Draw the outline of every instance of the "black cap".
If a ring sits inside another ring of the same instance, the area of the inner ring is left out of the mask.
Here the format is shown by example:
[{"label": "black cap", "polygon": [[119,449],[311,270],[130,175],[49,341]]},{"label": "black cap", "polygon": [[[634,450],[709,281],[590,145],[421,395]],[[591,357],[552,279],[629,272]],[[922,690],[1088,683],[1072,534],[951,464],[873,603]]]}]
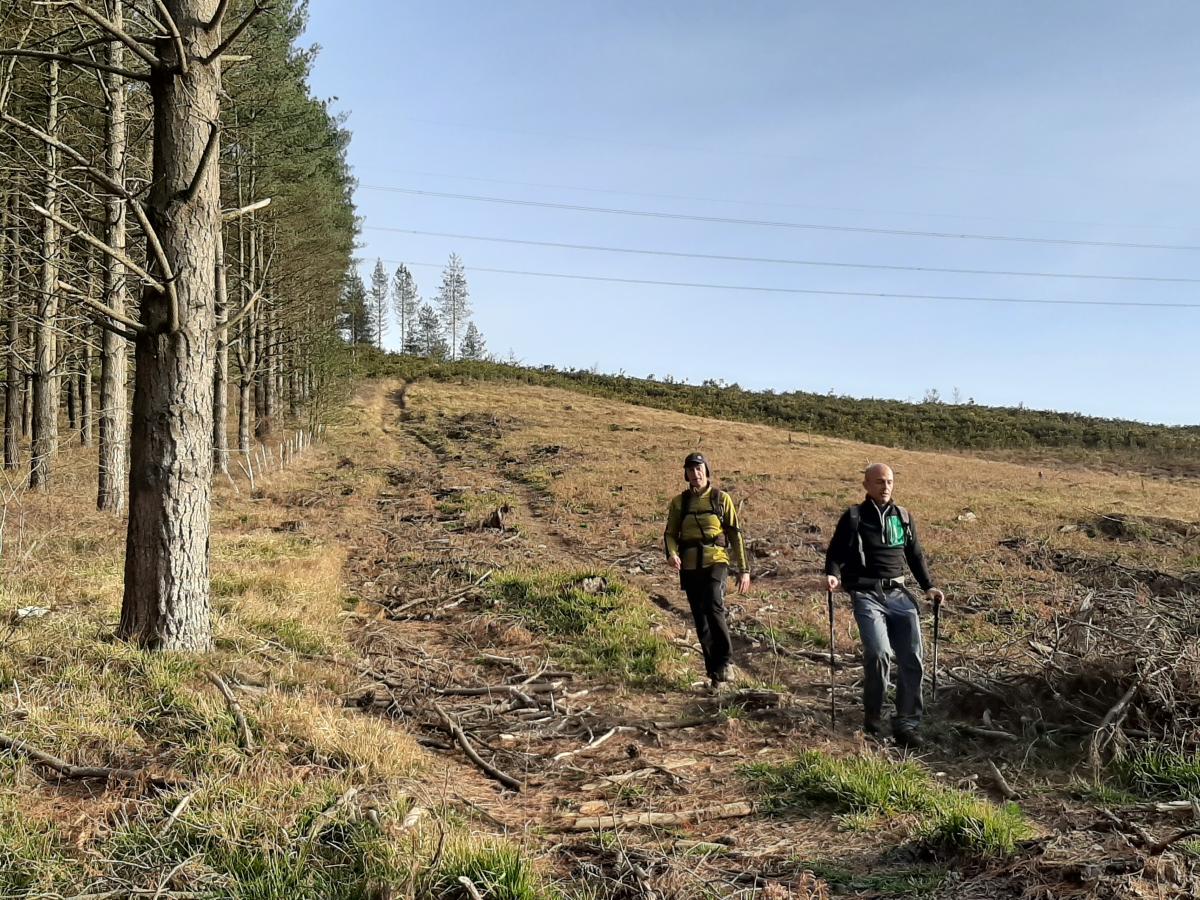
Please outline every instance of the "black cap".
[{"label": "black cap", "polygon": [[704,456],[698,452],[694,452],[687,456],[684,461],[684,468],[687,468],[691,466],[703,465],[707,467],[707,462]]}]

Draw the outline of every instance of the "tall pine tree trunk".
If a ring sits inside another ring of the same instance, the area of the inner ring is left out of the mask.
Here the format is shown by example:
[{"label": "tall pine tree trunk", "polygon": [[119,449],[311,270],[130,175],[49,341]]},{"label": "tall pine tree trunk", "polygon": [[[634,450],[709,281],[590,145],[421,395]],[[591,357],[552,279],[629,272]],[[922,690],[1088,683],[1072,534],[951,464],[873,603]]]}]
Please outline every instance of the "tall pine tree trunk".
[{"label": "tall pine tree trunk", "polygon": [[5,312],[5,337],[8,368],[5,381],[4,469],[11,470],[17,467],[19,422],[14,422],[11,412],[19,396],[19,380],[14,385],[14,363],[20,336],[18,312],[19,302],[19,279],[16,222],[16,186],[10,183],[0,200],[0,303]]},{"label": "tall pine tree trunk", "polygon": [[226,325],[229,314],[227,298],[227,280],[224,250],[223,229],[218,225],[215,237],[216,244],[215,257],[215,318],[217,329],[215,339],[215,356],[213,390],[213,462],[218,471],[228,474],[228,437],[227,433],[228,401],[228,329]]},{"label": "tall pine tree trunk", "polygon": [[[92,372],[92,346],[87,319],[80,322],[77,330],[79,341],[77,356],[79,368],[77,376],[77,393],[79,400],[79,418],[80,442],[83,447],[91,447],[93,443]],[[95,299],[102,288],[100,284],[99,266],[94,253],[89,256],[88,276],[88,295]]]},{"label": "tall pine tree trunk", "polygon": [[[165,8],[177,24],[190,57],[186,74],[163,67],[151,76],[154,125],[152,186],[148,199],[149,212],[173,278],[177,301],[173,304],[169,292],[144,291],[140,318],[145,330],[137,335],[131,443],[130,488],[124,591],[119,636],[153,649],[200,651],[211,648],[209,544],[212,462],[215,236],[220,224],[220,192],[218,166],[219,62],[205,60],[220,38],[204,28],[216,10],[218,0],[164,0]],[[176,52],[169,38],[156,42],[159,56],[170,61]]]},{"label": "tall pine tree trunk", "polygon": [[[127,502],[128,450],[128,351],[125,338],[103,328],[99,402],[99,472],[97,488],[97,508],[114,513],[124,512]],[[124,81],[119,75],[106,75],[108,106],[106,125],[106,172],[117,184],[124,184],[126,145],[126,110]],[[104,259],[103,302],[117,312],[124,313],[126,306],[125,270],[122,264],[106,255]],[[106,242],[112,247],[123,252],[126,248],[126,206],[119,197],[111,197],[106,204]],[[112,67],[121,68],[125,51],[119,41],[110,41],[107,60]],[[120,0],[108,0],[109,17],[119,28],[122,24]]]},{"label": "tall pine tree trunk", "polygon": [[269,434],[274,430],[277,407],[277,373],[279,366],[278,313],[274,300],[265,311],[264,319],[265,323],[264,332],[266,355],[263,368],[264,372],[264,413],[266,424],[265,433]]},{"label": "tall pine tree trunk", "polygon": [[[41,282],[37,306],[35,357],[33,385],[32,442],[29,487],[41,491],[48,491],[53,457],[57,452],[58,438],[57,415],[58,410],[57,359],[58,269],[59,237],[57,224],[48,218],[43,218]],[[60,206],[58,183],[58,151],[52,144],[46,143],[46,178],[44,208],[57,216]],[[47,134],[57,138],[59,105],[58,62],[52,60],[48,65],[47,92]]]}]

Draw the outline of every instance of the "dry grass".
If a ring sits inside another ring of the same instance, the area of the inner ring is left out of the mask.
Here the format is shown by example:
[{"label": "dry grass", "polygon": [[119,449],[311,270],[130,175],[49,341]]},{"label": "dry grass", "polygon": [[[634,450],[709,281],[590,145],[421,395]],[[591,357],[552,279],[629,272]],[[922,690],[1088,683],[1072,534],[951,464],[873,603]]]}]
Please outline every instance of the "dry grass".
[{"label": "dry grass", "polygon": [[[15,491],[7,510],[6,545],[0,567],[0,620],[13,625],[0,643],[0,730],[75,764],[144,767],[178,785],[163,792],[141,783],[57,782],[45,770],[9,753],[0,758],[0,896],[52,891],[204,888],[224,895],[272,897],[336,896],[411,875],[414,867],[364,814],[369,806],[383,824],[402,815],[427,759],[406,731],[344,709],[341,698],[355,671],[336,660],[352,658],[339,615],[344,608],[343,547],[307,522],[296,532],[293,522],[312,518],[282,502],[291,489],[314,480],[314,465],[328,466],[331,448],[317,448],[293,470],[261,479],[253,498],[246,484],[217,483],[212,546],[216,652],[206,656],[145,653],[111,638],[119,614],[124,522],[91,509],[95,465],[83,451],[67,451],[56,468],[54,491],[43,497]],[[255,749],[243,751],[229,708],[206,676],[214,670],[232,684],[249,723]],[[50,612],[15,621],[15,609],[42,606]],[[325,815],[331,802],[353,790],[353,800]],[[171,812],[186,798],[185,808],[168,828]]]},{"label": "dry grass", "polygon": [[[1035,600],[1047,579],[1026,570],[1019,581],[1008,578],[1012,560],[997,550],[998,541],[1014,536],[1044,538],[1057,547],[1085,554],[1122,553],[1152,567],[1185,568],[1190,562],[1184,547],[1151,544],[1123,547],[1097,541],[1082,530],[1060,531],[1103,514],[1168,517],[1191,522],[1200,506],[1200,482],[1154,479],[1075,468],[1050,469],[950,454],[905,451],[637,407],[554,389],[474,382],[462,386],[420,382],[408,392],[413,416],[486,416],[500,409],[518,416],[489,452],[522,461],[576,532],[572,536],[604,557],[616,548],[647,549],[658,546],[668,501],[683,485],[681,463],[687,452],[700,448],[712,462],[715,480],[741,503],[748,536],[789,535],[789,524],[800,522],[820,526],[816,541],[826,540],[841,510],[862,497],[861,472],[870,462],[887,461],[896,471],[896,500],[912,509],[939,580],[972,591],[992,583],[1023,594],[1009,600]],[[551,458],[537,452],[548,445],[562,448]],[[976,514],[973,522],[958,519],[967,510]]]},{"label": "dry grass", "polygon": [[[0,623],[20,607],[49,607],[49,614],[0,627],[0,730],[76,763],[140,767],[178,780],[175,786],[59,782],[11,753],[0,756],[0,896],[114,890],[210,890],[213,894],[256,897],[371,896],[385,884],[410,893],[442,895],[462,870],[497,888],[494,896],[545,897],[554,893],[510,844],[466,850],[465,824],[444,813],[432,828],[399,835],[398,824],[415,797],[441,810],[429,759],[402,727],[343,708],[343,696],[358,674],[346,630],[348,548],[377,538],[374,498],[388,487],[395,413],[386,384],[360,390],[325,444],[290,471],[260,480],[252,497],[245,481],[217,481],[212,548],[216,652],[204,658],[147,654],[111,640],[120,604],[124,523],[92,510],[95,470],[90,451],[64,452],[49,496],[15,493],[7,508],[0,568]],[[745,604],[745,623],[763,640],[818,646],[824,639],[824,597],[810,590],[821,556],[809,544],[824,543],[841,508],[859,497],[859,473],[868,462],[884,459],[897,470],[897,499],[914,510],[937,574],[957,600],[980,600],[1038,611],[1066,601],[1069,590],[1052,572],[1031,570],[997,542],[1014,536],[1036,539],[1069,553],[1136,560],[1140,566],[1176,571],[1195,568],[1195,548],[1182,543],[1117,542],[1070,527],[1108,513],[1194,520],[1200,486],[1076,469],[1045,469],[943,454],[904,452],[633,407],[556,390],[495,384],[437,385],[422,382],[410,390],[410,423],[423,427],[433,453],[477,455],[512,483],[479,474],[452,512],[465,523],[507,503],[519,528],[552,545],[531,551],[525,586],[551,583],[549,571],[617,571],[637,602],[638,629],[649,634],[661,618],[646,597],[665,582],[663,570],[626,571],[629,559],[656,559],[667,501],[683,486],[679,463],[696,447],[712,459],[718,482],[741,502],[749,536],[787,551],[787,575],[759,581]],[[947,634],[962,647],[1005,637],[1005,628],[980,614],[947,622]],[[256,748],[246,754],[225,702],[206,677],[212,669],[236,687]],[[640,674],[677,678],[673,650]],[[478,439],[456,439],[447,423],[462,417],[480,427]],[[450,828],[451,838],[435,863],[438,827]],[[415,512],[438,515],[436,502]],[[957,519],[968,508],[978,520]]]}]

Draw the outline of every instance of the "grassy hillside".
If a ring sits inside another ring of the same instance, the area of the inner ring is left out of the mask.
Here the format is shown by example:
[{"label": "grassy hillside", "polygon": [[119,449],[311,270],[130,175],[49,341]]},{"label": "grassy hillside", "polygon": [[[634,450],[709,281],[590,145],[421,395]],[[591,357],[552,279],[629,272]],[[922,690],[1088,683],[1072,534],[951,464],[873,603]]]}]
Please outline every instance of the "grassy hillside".
[{"label": "grassy hillside", "polygon": [[1200,426],[1172,427],[1065,413],[937,402],[917,403],[794,392],[746,391],[735,384],[694,386],[675,382],[599,374],[582,370],[532,369],[493,363],[443,362],[366,351],[363,360],[368,374],[441,380],[498,380],[559,387],[632,403],[693,414],[762,424],[909,449],[1015,451],[1024,458],[1126,467],[1161,474],[1200,474]]},{"label": "grassy hillside", "polygon": [[[49,497],[12,493],[0,562],[2,733],[12,739],[0,756],[0,897],[357,897],[543,898],[924,896],[985,897],[1195,890],[1197,847],[1184,838],[1159,848],[1187,823],[1163,803],[1197,794],[1195,594],[1200,593],[1200,485],[1077,469],[1048,469],[882,446],[667,411],[515,380],[420,381],[398,402],[399,381],[364,384],[322,446],[256,485],[219,483],[212,554],[219,649],[205,658],[146,654],[115,643],[123,525],[83,510],[95,470],[79,455]],[[858,498],[862,467],[882,459],[896,468],[898,500],[912,509],[949,600],[942,625],[941,694],[929,712],[930,747],[918,757],[865,741],[858,729],[858,645],[848,608],[839,604],[835,640],[838,728],[830,729],[825,595],[813,589],[824,543],[841,508]],[[696,686],[701,670],[685,604],[658,550],[666,502],[682,487],[681,458],[697,447],[712,459],[717,480],[741,502],[756,569],[752,594],[729,599],[743,679],[732,693],[714,698]],[[108,778],[65,777],[28,751],[129,771]],[[248,724],[245,733],[212,674],[227,684]],[[463,740],[494,773],[467,760]],[[1130,687],[1132,699],[1102,723]]]}]

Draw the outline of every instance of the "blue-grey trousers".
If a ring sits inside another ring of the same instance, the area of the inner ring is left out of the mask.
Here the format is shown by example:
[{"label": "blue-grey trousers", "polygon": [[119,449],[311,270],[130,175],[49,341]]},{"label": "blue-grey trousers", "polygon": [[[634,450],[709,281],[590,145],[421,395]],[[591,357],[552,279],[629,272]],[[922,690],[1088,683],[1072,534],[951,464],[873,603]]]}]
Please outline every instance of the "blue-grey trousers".
[{"label": "blue-grey trousers", "polygon": [[886,589],[882,597],[876,591],[852,591],[853,612],[859,628],[864,650],[864,717],[867,722],[879,722],[890,676],[893,654],[898,668],[896,680],[896,711],[893,720],[893,729],[912,730],[919,726],[923,711],[922,688],[923,673],[921,628],[918,607],[910,594],[898,587]]}]

